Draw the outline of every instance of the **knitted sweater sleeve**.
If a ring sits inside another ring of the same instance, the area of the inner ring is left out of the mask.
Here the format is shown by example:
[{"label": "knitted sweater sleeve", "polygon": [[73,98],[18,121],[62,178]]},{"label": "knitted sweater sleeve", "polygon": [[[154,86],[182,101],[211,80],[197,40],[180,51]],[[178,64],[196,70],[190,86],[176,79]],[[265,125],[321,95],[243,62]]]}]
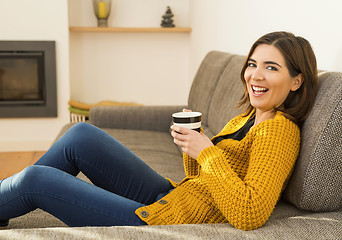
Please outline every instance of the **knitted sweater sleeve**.
[{"label": "knitted sweater sleeve", "polygon": [[197,176],[199,172],[199,165],[196,159],[191,158],[190,156],[184,153],[183,154],[183,163],[186,176],[186,177],[191,178]]},{"label": "knitted sweater sleeve", "polygon": [[251,130],[249,134],[253,134],[252,140],[246,159],[249,163],[245,177],[239,177],[237,173],[233,171],[229,159],[234,157],[234,152],[239,152],[239,149],[231,150],[229,146],[220,148],[216,146],[210,147],[202,151],[198,157],[197,160],[201,167],[200,175],[203,179],[214,201],[218,208],[228,221],[237,228],[245,230],[251,230],[260,227],[266,222],[273,210],[281,193],[284,182],[289,176],[299,152],[300,136],[299,128],[294,123],[287,119],[282,119],[282,121],[272,120],[266,121],[259,124]]}]

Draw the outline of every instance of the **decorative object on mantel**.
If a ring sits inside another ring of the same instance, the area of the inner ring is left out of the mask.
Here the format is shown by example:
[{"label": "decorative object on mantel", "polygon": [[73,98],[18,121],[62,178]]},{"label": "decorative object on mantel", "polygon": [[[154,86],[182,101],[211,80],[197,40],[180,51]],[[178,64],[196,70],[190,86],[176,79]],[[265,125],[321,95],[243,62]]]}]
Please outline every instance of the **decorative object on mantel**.
[{"label": "decorative object on mantel", "polygon": [[172,18],[174,15],[172,12],[170,7],[168,6],[166,11],[164,15],[162,17],[163,19],[161,23],[161,27],[165,27],[169,28],[171,27],[175,27],[174,23],[173,25],[173,20]]},{"label": "decorative object on mantel", "polygon": [[132,102],[128,102],[108,101],[101,101],[95,104],[89,104],[71,99],[70,99],[68,103],[69,105],[70,118],[70,122],[85,122],[89,120],[89,112],[92,107],[97,106],[142,106],[142,104],[140,104]]},{"label": "decorative object on mantel", "polygon": [[97,17],[98,23],[98,27],[108,27],[108,19],[110,15],[111,9],[111,0],[93,0],[93,5],[95,16]]}]

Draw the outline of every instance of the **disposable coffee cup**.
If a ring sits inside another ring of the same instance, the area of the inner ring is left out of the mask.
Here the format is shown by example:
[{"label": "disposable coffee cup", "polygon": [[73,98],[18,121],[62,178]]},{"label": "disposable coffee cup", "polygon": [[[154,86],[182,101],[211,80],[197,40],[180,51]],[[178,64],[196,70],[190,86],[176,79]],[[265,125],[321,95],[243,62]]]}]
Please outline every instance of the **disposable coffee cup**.
[{"label": "disposable coffee cup", "polygon": [[201,120],[202,114],[199,112],[179,112],[172,114],[173,122],[174,125],[189,129],[194,130],[198,132],[200,132],[201,126]]}]

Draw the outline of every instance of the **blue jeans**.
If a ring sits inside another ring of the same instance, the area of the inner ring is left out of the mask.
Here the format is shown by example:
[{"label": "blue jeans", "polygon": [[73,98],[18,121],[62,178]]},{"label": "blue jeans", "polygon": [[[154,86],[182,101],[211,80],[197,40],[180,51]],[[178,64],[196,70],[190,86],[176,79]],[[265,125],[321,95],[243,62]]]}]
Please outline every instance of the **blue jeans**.
[{"label": "blue jeans", "polygon": [[[154,202],[160,194],[166,193],[173,188],[169,181],[158,174],[128,149],[105,132],[87,123],[79,123],[74,126],[62,137],[39,159],[35,165],[28,167],[19,173],[0,181],[0,221],[17,217],[39,208],[55,216],[69,226],[106,226],[129,225],[147,225],[135,213],[136,209]],[[88,177],[93,184],[88,183],[75,177],[80,171]]]}]

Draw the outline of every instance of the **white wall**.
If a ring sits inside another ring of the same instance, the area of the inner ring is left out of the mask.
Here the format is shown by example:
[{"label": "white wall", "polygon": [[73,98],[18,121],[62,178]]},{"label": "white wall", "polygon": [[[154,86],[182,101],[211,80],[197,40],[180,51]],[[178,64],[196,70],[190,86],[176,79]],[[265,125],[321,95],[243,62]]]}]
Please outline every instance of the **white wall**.
[{"label": "white wall", "polygon": [[57,135],[58,132],[63,125],[69,121],[68,115],[67,102],[70,96],[69,79],[69,58],[68,29],[67,0],[18,0],[14,1],[0,1],[0,40],[56,40],[57,72],[58,118],[44,118],[0,119],[0,151],[42,150],[46,149]]},{"label": "white wall", "polygon": [[283,30],[292,32],[305,38],[310,41],[316,54],[319,69],[334,71],[342,71],[342,32],[340,30],[342,2],[338,0],[315,1],[309,0],[292,0],[284,1],[276,0],[272,1],[266,0],[260,0],[256,1],[250,0],[190,0],[191,18],[190,22],[193,29],[190,42],[190,70],[189,77],[192,78],[196,71],[200,62],[208,51],[213,50],[219,50],[244,55],[248,53],[249,49],[256,39],[268,32]]},{"label": "white wall", "polygon": [[[88,103],[95,103],[102,100],[131,101],[147,105],[163,105],[186,104],[190,84],[188,75],[189,57],[189,33],[88,33],[70,32],[70,55],[71,97],[76,100]],[[189,0],[113,0],[112,11],[108,22],[110,27],[159,27],[167,6],[170,5],[175,15],[174,20],[177,27],[189,27]],[[71,26],[96,26],[97,22],[93,10],[91,0],[69,0],[69,17]]]}]

